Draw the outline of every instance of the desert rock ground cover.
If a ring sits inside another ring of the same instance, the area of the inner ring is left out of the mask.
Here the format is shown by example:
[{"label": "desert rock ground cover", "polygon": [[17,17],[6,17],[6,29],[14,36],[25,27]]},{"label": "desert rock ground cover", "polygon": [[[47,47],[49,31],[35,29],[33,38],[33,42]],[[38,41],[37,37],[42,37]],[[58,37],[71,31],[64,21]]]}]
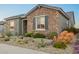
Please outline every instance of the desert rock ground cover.
[{"label": "desert rock ground cover", "polygon": [[45,45],[46,43],[46,46],[42,45],[42,47],[39,46],[41,42],[42,38],[35,38],[25,37],[22,39],[18,37],[14,36],[13,36],[9,38],[11,40],[5,41],[5,38],[0,38],[0,43],[11,44],[9,45],[19,46],[24,48],[28,48],[39,51],[44,51],[42,52],[57,54],[55,53],[60,54],[65,53],[69,54],[73,53],[73,45],[70,44],[69,46],[68,44],[66,49],[60,49],[54,48],[52,44],[53,44],[52,40],[44,39],[43,38]]},{"label": "desert rock ground cover", "polygon": [[74,53],[74,45],[75,41],[78,41],[76,40],[78,35],[75,35],[74,32],[68,31],[63,31],[59,34],[58,34],[55,32],[50,33],[48,36],[42,35],[44,34],[36,33],[26,33],[26,35],[24,36],[11,36],[10,34],[8,35],[1,35],[0,33],[0,43],[2,43],[12,45],[21,47],[25,48],[34,49],[32,50],[42,51],[48,53],[49,53],[53,54],[51,53],[56,54],[69,54]]}]

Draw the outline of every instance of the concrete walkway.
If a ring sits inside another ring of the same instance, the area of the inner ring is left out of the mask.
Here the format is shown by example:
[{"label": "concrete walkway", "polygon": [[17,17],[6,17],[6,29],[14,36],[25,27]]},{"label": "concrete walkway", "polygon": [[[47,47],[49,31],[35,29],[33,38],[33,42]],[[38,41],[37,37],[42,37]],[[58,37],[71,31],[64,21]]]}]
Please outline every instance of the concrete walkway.
[{"label": "concrete walkway", "polygon": [[0,54],[46,54],[43,52],[30,49],[23,48],[15,46],[13,46],[5,44],[0,44]]}]

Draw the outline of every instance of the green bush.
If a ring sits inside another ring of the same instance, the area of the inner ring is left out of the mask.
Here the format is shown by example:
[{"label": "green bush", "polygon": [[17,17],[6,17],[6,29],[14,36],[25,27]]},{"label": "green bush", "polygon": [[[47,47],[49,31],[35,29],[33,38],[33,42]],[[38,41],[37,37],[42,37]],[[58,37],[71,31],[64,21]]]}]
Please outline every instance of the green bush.
[{"label": "green bush", "polygon": [[46,47],[46,44],[43,39],[41,39],[41,43],[39,43],[37,47],[39,48],[44,47]]},{"label": "green bush", "polygon": [[24,44],[24,41],[21,39],[16,39],[16,43],[23,44]]},{"label": "green bush", "polygon": [[47,46],[44,44],[39,43],[37,47],[39,48]]},{"label": "green bush", "polygon": [[7,37],[3,40],[5,41],[9,41],[10,39],[11,38]]},{"label": "green bush", "polygon": [[32,37],[33,33],[31,32],[27,33],[25,33],[25,36],[28,37]]},{"label": "green bush", "polygon": [[11,32],[7,32],[6,34],[8,37],[12,36]]},{"label": "green bush", "polygon": [[27,44],[28,42],[29,41],[25,39],[25,40],[22,41]]},{"label": "green bush", "polygon": [[35,38],[45,38],[46,36],[44,34],[36,33],[32,36]]},{"label": "green bush", "polygon": [[54,43],[53,47],[61,49],[65,49],[67,46],[65,43],[61,42],[58,42]]},{"label": "green bush", "polygon": [[79,30],[74,27],[70,27],[70,28],[63,29],[69,32],[73,32],[75,34],[79,33]]},{"label": "green bush", "polygon": [[58,35],[57,32],[52,32],[49,34],[49,38],[53,39],[53,37]]}]

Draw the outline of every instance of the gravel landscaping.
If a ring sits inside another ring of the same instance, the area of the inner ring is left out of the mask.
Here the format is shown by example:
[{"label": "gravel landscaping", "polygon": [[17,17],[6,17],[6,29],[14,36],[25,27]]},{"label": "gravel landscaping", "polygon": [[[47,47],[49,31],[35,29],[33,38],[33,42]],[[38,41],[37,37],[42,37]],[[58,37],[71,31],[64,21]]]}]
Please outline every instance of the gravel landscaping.
[{"label": "gravel landscaping", "polygon": [[[67,48],[65,49],[58,49],[53,47],[53,41],[49,39],[47,39],[43,38],[45,39],[41,38],[37,38],[23,37],[23,39],[20,35],[20,37],[13,36],[9,38],[10,40],[9,41],[5,41],[5,38],[0,38],[0,43],[8,44],[21,47],[25,48],[29,48],[34,50],[41,51],[48,53],[55,54],[72,54],[73,52],[73,46],[71,44],[67,45]],[[45,45],[47,46],[43,45],[41,48],[40,46],[41,40],[43,40],[43,43],[47,44]]]}]

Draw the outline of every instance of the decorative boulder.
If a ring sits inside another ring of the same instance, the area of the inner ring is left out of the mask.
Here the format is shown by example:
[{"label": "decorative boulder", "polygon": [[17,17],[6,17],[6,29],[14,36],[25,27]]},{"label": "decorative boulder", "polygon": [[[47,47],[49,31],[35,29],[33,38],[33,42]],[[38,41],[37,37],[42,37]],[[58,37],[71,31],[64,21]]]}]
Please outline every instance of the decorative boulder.
[{"label": "decorative boulder", "polygon": [[46,45],[50,45],[53,44],[53,41],[48,39],[43,39],[43,40]]}]

